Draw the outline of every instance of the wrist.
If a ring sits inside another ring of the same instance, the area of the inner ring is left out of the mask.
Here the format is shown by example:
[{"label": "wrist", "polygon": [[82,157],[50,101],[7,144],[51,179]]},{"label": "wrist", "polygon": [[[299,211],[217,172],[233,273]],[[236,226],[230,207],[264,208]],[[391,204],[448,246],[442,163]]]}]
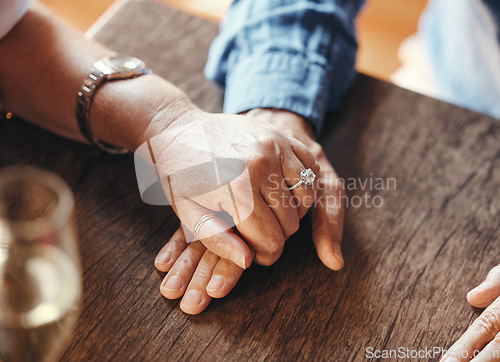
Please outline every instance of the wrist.
[{"label": "wrist", "polygon": [[94,135],[100,140],[115,146],[126,148],[132,151],[152,137],[160,133],[188,111],[196,108],[185,94],[162,78],[155,75],[145,75],[136,78],[106,82],[96,94],[91,111],[91,122]]},{"label": "wrist", "polygon": [[297,139],[308,146],[312,143],[315,143],[314,130],[312,124],[302,116],[284,109],[266,108],[255,108],[244,113],[248,116],[266,120],[284,132],[289,136]]}]

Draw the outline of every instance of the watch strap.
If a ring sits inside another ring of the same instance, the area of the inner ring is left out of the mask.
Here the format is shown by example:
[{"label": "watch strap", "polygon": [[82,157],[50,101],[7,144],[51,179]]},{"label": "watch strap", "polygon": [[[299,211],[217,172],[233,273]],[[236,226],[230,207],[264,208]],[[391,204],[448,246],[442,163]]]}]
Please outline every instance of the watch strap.
[{"label": "watch strap", "polygon": [[123,154],[127,152],[127,150],[115,147],[107,144],[101,141],[94,136],[91,130],[90,119],[90,111],[94,95],[98,87],[105,79],[105,74],[96,68],[93,68],[87,77],[84,81],[82,86],[78,93],[76,116],[80,132],[90,143],[107,152],[114,154]]},{"label": "watch strap", "polygon": [[[111,154],[122,154],[129,153],[128,149],[116,147],[100,140],[96,137],[94,135],[92,131],[90,121],[91,107],[94,96],[99,86],[107,79],[105,73],[94,67],[84,81],[82,86],[78,93],[76,114],[78,126],[81,133],[87,140],[88,142],[102,150]],[[145,74],[151,73],[150,69],[144,69],[139,73],[129,78],[133,78]]]}]

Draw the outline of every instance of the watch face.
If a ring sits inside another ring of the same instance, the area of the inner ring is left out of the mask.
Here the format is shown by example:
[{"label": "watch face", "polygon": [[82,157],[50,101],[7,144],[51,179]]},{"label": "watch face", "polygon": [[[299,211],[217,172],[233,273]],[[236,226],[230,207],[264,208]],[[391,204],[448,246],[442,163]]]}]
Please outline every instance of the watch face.
[{"label": "watch face", "polygon": [[114,56],[110,57],[104,58],[95,63],[94,66],[105,74],[113,78],[122,76],[127,77],[138,73],[145,68],[144,62],[137,58],[129,56]]}]

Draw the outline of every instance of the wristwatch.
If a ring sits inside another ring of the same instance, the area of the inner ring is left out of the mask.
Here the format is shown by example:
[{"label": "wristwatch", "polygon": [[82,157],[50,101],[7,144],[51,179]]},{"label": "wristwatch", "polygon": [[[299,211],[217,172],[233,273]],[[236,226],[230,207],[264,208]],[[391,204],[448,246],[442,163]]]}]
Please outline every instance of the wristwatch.
[{"label": "wristwatch", "polygon": [[76,112],[77,121],[81,133],[90,143],[100,149],[112,154],[122,154],[130,152],[126,149],[113,146],[96,138],[92,132],[90,121],[90,112],[93,99],[98,87],[106,81],[128,79],[152,73],[151,69],[147,69],[143,61],[137,58],[129,56],[118,55],[103,58],[94,63],[93,67],[78,93]]}]

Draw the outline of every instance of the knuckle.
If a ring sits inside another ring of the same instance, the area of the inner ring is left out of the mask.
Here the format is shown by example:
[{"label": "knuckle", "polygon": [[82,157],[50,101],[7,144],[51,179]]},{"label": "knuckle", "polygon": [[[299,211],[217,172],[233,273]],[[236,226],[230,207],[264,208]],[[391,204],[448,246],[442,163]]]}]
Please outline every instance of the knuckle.
[{"label": "knuckle", "polygon": [[284,246],[285,240],[283,236],[277,236],[279,237],[275,237],[271,238],[270,242],[267,248],[268,253],[273,254],[280,253],[282,250]]},{"label": "knuckle", "polygon": [[180,267],[181,268],[185,268],[191,265],[191,258],[187,256],[183,256],[179,259]]},{"label": "knuckle", "polygon": [[263,259],[258,259],[257,258],[256,263],[262,266],[269,266],[273,264],[274,263],[271,259],[267,258]]},{"label": "knuckle", "polygon": [[500,320],[499,316],[489,310],[485,310],[476,320],[474,324],[485,332],[490,339],[496,338],[497,335],[500,331]]},{"label": "knuckle", "polygon": [[319,143],[315,142],[310,145],[309,149],[313,156],[317,156],[322,155],[324,154],[323,149],[323,148]]},{"label": "knuckle", "polygon": [[313,153],[310,147],[308,147],[304,145],[305,156],[310,160],[314,162],[315,160],[314,154]]},{"label": "knuckle", "polygon": [[190,253],[190,257],[194,258],[197,255],[205,250],[205,246],[203,244],[200,240],[196,240],[198,241],[193,242],[188,245],[188,249]]},{"label": "knuckle", "polygon": [[207,268],[203,267],[199,267],[198,272],[197,270],[197,275],[199,278],[206,279],[211,276],[211,274],[209,270]]},{"label": "knuckle", "polygon": [[274,139],[278,137],[270,137],[263,140],[262,139],[261,145],[261,149],[264,154],[275,154],[277,150],[277,147],[275,142]]},{"label": "knuckle", "polygon": [[269,156],[269,153],[262,153],[255,155],[249,162],[251,166],[254,173],[261,174],[263,170],[268,169],[271,164],[271,160]]},{"label": "knuckle", "polygon": [[212,249],[219,247],[224,244],[224,233],[222,232],[223,233],[218,233],[213,235],[208,238],[208,243],[209,241],[210,249],[214,250]]},{"label": "knuckle", "polygon": [[319,178],[317,182],[317,186],[318,188],[323,190],[327,188],[328,187],[330,187],[332,182],[331,181],[329,178]]},{"label": "knuckle", "polygon": [[270,266],[274,264],[279,258],[281,254],[281,252],[280,252],[269,255],[267,255],[264,257],[262,256],[256,257],[255,262],[260,265],[265,266]]}]

